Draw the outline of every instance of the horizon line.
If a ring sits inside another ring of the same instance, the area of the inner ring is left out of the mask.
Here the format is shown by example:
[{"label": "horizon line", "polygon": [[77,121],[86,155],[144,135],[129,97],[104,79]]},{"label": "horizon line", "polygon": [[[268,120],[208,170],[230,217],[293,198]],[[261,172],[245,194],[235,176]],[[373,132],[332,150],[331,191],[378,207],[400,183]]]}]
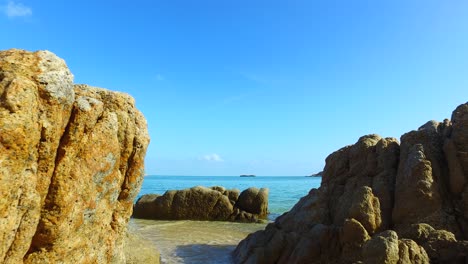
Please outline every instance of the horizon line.
[{"label": "horizon line", "polygon": [[[197,177],[201,176],[216,177],[220,176],[223,177],[239,177],[242,175],[181,175],[163,174],[144,174],[144,176],[184,176]],[[255,175],[255,177],[300,177],[305,176],[303,177],[310,176],[311,175]]]}]

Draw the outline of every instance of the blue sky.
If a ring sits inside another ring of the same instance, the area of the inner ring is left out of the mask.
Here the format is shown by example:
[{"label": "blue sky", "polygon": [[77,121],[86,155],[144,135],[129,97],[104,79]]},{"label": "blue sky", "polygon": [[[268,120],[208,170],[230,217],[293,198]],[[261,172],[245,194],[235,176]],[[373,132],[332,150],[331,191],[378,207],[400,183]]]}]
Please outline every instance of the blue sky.
[{"label": "blue sky", "polygon": [[11,1],[0,0],[0,49],[19,48],[30,50],[50,50],[66,60],[75,77],[75,81],[129,93],[136,98],[138,108],[146,115],[152,140],[146,157],[146,169],[148,174],[181,175],[307,175],[322,169],[327,155],[346,145],[353,144],[360,136],[372,133],[399,138],[401,134],[417,128],[428,120],[449,118],[453,109],[468,100],[468,2],[460,0],[446,1],[416,0],[361,1],[307,0],[268,1],[242,0],[92,1],[41,1],[37,0]]}]

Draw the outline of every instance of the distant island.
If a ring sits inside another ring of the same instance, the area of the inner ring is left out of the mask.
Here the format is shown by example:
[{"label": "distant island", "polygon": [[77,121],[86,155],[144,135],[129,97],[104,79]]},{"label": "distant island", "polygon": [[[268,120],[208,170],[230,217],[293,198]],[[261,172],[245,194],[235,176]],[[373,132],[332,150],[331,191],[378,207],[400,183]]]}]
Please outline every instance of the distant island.
[{"label": "distant island", "polygon": [[308,176],[305,177],[322,177],[323,171],[320,171],[320,172],[313,174],[312,174]]},{"label": "distant island", "polygon": [[244,174],[239,176],[242,177],[256,177],[256,176],[252,174],[248,175]]}]

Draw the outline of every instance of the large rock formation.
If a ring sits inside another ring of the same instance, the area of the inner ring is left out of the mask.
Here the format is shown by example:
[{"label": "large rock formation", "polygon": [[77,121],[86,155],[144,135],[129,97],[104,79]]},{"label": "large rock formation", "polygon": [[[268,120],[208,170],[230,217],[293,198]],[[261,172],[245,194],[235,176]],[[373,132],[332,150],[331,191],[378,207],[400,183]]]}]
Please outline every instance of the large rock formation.
[{"label": "large rock formation", "polygon": [[150,194],[144,195],[140,197],[134,207],[134,217],[138,218],[168,220],[210,220],[227,221],[256,222],[267,217],[268,211],[268,189],[263,188],[259,189],[253,187],[245,190],[241,193],[236,189],[228,190],[219,186],[209,188],[198,186],[189,189],[181,190],[171,190],[164,193],[164,195]]},{"label": "large rock formation", "polygon": [[430,121],[415,131],[411,131],[401,137],[401,145],[396,139],[370,135],[360,138],[356,144],[341,149],[327,157],[320,189],[313,189],[295,205],[291,211],[283,215],[263,230],[250,235],[238,245],[234,253],[234,258],[237,263],[416,263],[468,263],[468,103],[460,106],[453,112],[452,119],[441,122]]},{"label": "large rock formation", "polygon": [[132,205],[142,182],[144,156],[149,140],[145,118],[135,107],[134,100],[129,95],[83,85],[73,85],[73,78],[64,61],[48,51],[29,52],[20,50],[0,51],[0,263],[124,263],[123,247],[127,224],[132,212]]}]

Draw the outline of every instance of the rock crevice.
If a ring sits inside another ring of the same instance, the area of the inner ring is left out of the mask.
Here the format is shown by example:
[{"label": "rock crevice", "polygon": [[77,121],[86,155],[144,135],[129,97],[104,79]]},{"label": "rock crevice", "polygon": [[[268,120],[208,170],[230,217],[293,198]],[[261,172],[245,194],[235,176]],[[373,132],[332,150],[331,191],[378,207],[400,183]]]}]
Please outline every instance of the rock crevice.
[{"label": "rock crevice", "polygon": [[[407,133],[401,137],[401,144],[394,138],[382,138],[377,135],[368,135],[360,138],[356,144],[342,148],[328,156],[322,178],[322,186],[318,189],[313,189],[288,212],[277,219],[264,230],[250,235],[240,243],[233,254],[236,263],[427,263],[465,263],[468,259],[468,103],[459,106],[453,113],[451,121],[447,119],[442,122],[431,121],[422,126],[418,130]],[[274,250],[275,254],[266,254]]]},{"label": "rock crevice", "polygon": [[135,107],[134,100],[128,95],[86,85],[73,85],[73,76],[62,59],[47,51],[29,52],[15,49],[0,52],[0,242],[0,263],[125,263],[123,252],[124,240],[128,221],[131,215],[133,201],[139,190],[143,177],[143,160],[149,140],[145,118]]}]

